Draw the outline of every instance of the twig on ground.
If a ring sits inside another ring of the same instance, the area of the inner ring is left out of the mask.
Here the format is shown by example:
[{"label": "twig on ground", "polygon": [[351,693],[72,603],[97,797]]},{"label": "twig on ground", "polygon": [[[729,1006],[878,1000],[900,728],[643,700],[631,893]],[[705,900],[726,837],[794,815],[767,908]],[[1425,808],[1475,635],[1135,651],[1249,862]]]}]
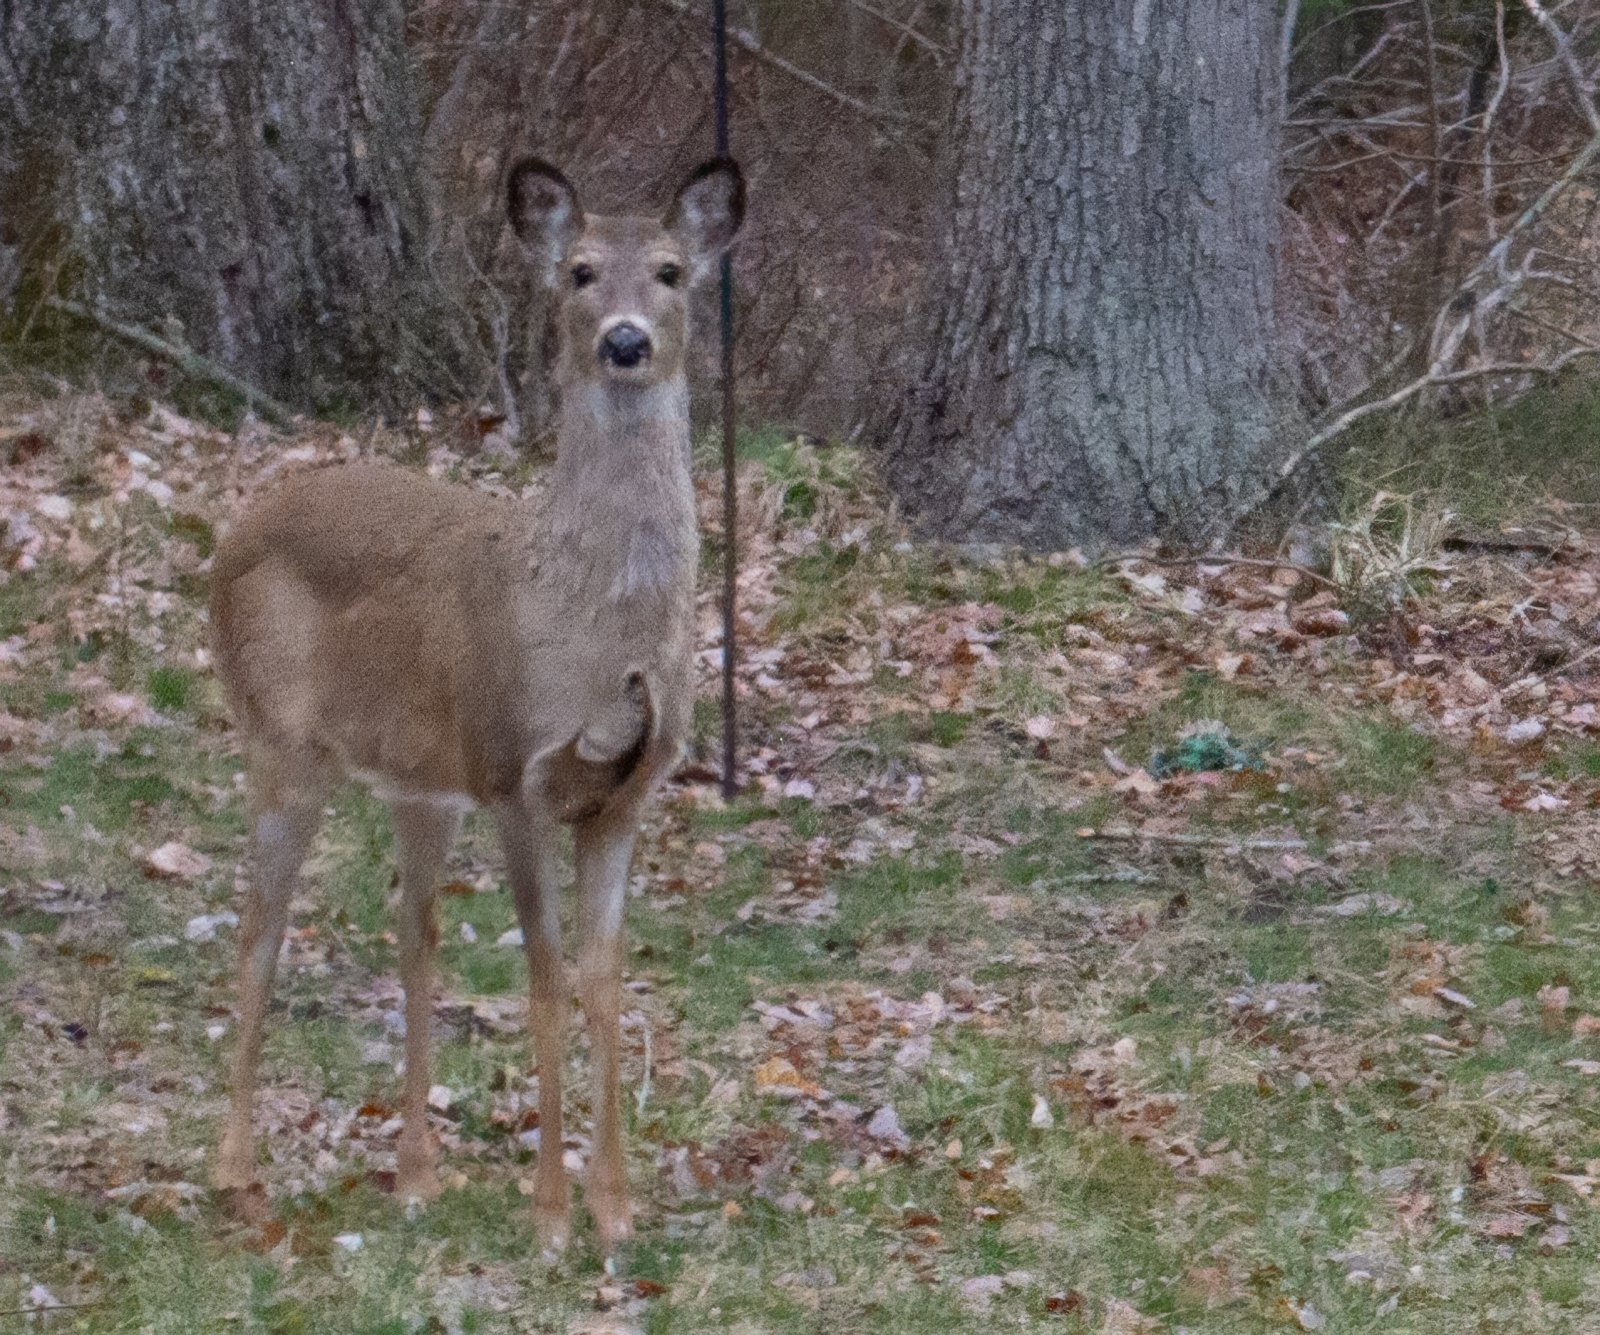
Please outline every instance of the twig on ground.
[{"label": "twig on ground", "polygon": [[1465,534],[1457,534],[1442,538],[1441,545],[1446,549],[1472,552],[1505,553],[1530,552],[1552,560],[1567,554],[1570,549],[1564,545],[1534,538],[1522,539],[1503,537],[1481,537]]},{"label": "twig on ground", "polygon": [[651,1091],[652,1063],[652,1030],[647,1018],[643,1027],[643,1075],[636,1097],[636,1110],[638,1115],[642,1117],[646,1110]]},{"label": "twig on ground", "polygon": [[1550,676],[1563,676],[1600,654],[1600,644],[1595,644],[1552,670]]},{"label": "twig on ground", "polygon": [[94,324],[124,341],[171,362],[187,375],[216,384],[242,397],[250,408],[267,421],[284,428],[293,428],[294,416],[290,409],[232,372],[189,348],[181,347],[139,327],[122,323],[82,303],[52,295],[44,299],[45,306]]},{"label": "twig on ground", "polygon": [[1327,587],[1337,589],[1338,585],[1328,577],[1310,568],[1290,561],[1219,554],[1199,554],[1171,557],[1158,557],[1135,553],[1122,553],[1106,556],[1095,562],[1096,566],[1114,567],[1124,562],[1136,561],[1158,566],[1205,565],[1224,565],[1260,568],[1270,570],[1290,570]]},{"label": "twig on ground", "polygon": [[1169,844],[1178,846],[1216,848],[1234,851],[1284,851],[1303,850],[1308,846],[1306,840],[1295,838],[1242,838],[1233,836],[1190,833],[1160,833],[1120,828],[1115,829],[1085,827],[1076,832],[1081,839],[1121,842],[1148,842]]},{"label": "twig on ground", "polygon": [[0,1310],[0,1319],[47,1316],[56,1312],[91,1309],[106,1306],[106,1299],[79,1303],[55,1303],[47,1306],[7,1309]]},{"label": "twig on ground", "polygon": [[1125,868],[1121,869],[1110,869],[1057,876],[1038,884],[1033,888],[1047,891],[1065,886],[1122,883],[1145,884],[1157,882],[1159,878],[1154,872],[1136,869]]}]

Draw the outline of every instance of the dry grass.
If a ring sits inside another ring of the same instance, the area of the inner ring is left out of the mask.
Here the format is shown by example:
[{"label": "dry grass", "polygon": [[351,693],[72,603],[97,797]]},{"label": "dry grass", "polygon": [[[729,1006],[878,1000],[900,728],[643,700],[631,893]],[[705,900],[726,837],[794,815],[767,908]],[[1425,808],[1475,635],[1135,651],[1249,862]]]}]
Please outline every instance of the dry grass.
[{"label": "dry grass", "polygon": [[[861,479],[856,455],[766,437],[748,451],[745,686],[753,786],[731,806],[693,782],[673,786],[649,832],[630,911],[629,1170],[642,1207],[640,1238],[610,1277],[584,1241],[559,1267],[539,1264],[522,1191],[533,1158],[518,952],[496,945],[513,918],[487,830],[471,825],[445,895],[440,1077],[454,1096],[438,1123],[454,1185],[433,1208],[409,1216],[383,1189],[392,1164],[396,987],[387,905],[393,875],[382,809],[344,793],[318,847],[280,984],[261,1112],[272,1130],[268,1219],[242,1225],[204,1188],[229,1043],[231,928],[191,928],[232,904],[244,822],[225,720],[199,650],[209,536],[267,453],[60,403],[40,410],[52,446],[3,479],[13,533],[0,599],[0,1102],[0,1309],[71,1303],[38,1328],[93,1331],[955,1330],[1047,1326],[1065,1331],[1578,1331],[1595,1308],[1600,1127],[1600,918],[1582,888],[1600,856],[1583,818],[1597,785],[1578,701],[1552,678],[1533,743],[1502,735],[1533,706],[1501,688],[1525,675],[1519,631],[1469,607],[1510,604],[1459,567],[1474,596],[1401,608],[1436,628],[1442,665],[1409,668],[1386,644],[1293,628],[1307,588],[1272,595],[1272,572],[1228,570],[1162,586],[1043,560],[978,562],[905,544]],[[1200,719],[1258,747],[1266,769],[1149,781],[1140,767]],[[1390,589],[1434,546],[1419,519],[1386,528],[1379,514],[1359,541]],[[1585,620],[1589,559],[1533,574]],[[148,851],[175,839],[210,862],[175,879],[148,875]],[[1496,701],[1456,721],[1466,667],[1491,680]],[[1177,835],[1302,839],[1302,849],[1242,851]],[[380,447],[466,471],[426,440],[383,439]],[[568,1154],[585,1156],[586,1094],[577,1081]],[[85,478],[69,487],[76,431],[93,442]],[[1082,838],[1106,826],[1144,831],[1144,843]],[[323,455],[355,447],[324,431],[305,441]]]}]

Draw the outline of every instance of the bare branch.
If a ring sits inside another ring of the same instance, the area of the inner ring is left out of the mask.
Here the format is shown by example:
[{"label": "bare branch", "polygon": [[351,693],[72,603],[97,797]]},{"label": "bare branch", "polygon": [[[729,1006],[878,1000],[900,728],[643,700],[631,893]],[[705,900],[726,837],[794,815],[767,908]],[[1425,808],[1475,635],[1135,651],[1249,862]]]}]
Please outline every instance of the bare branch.
[{"label": "bare branch", "polygon": [[1570,37],[1545,10],[1540,0],[1523,0],[1524,6],[1548,34],[1556,48],[1558,58],[1571,86],[1575,97],[1593,133],[1600,136],[1600,115],[1589,92],[1572,48]]},{"label": "bare branch", "polygon": [[188,348],[179,346],[138,327],[119,322],[84,304],[52,295],[45,298],[43,304],[47,307],[90,322],[124,341],[171,362],[187,375],[216,384],[243,398],[248,406],[266,420],[284,428],[293,427],[294,415],[290,409],[225,368]]},{"label": "bare branch", "polygon": [[1495,223],[1493,201],[1495,190],[1492,150],[1493,135],[1499,111],[1510,82],[1510,66],[1506,43],[1504,0],[1496,0],[1495,17],[1495,29],[1500,71],[1495,91],[1485,111],[1482,130],[1483,176],[1482,190],[1484,223],[1488,239],[1492,243],[1495,238]]},{"label": "bare branch", "polygon": [[1359,405],[1347,411],[1312,436],[1277,469],[1274,493],[1287,483],[1312,456],[1329,442],[1368,416],[1397,408],[1430,387],[1461,383],[1489,376],[1554,375],[1581,357],[1600,354],[1600,346],[1586,344],[1569,349],[1548,363],[1494,363],[1449,373],[1435,368],[1382,398]]},{"label": "bare branch", "polygon": [[887,24],[902,33],[905,37],[933,53],[937,57],[940,64],[952,55],[949,49],[930,38],[910,23],[901,20],[864,0],[846,0],[847,4]]},{"label": "bare branch", "polygon": [[[758,60],[825,97],[855,112],[881,129],[899,142],[905,142],[904,129],[916,122],[914,117],[873,106],[830,84],[817,76],[767,49],[753,34],[743,29],[730,29],[728,35],[733,42]],[[659,0],[665,5],[685,17],[699,17],[687,0]]]},{"label": "bare branch", "polygon": [[1281,82],[1287,99],[1288,80],[1294,49],[1294,35],[1300,7],[1300,0],[1288,0],[1282,22],[1280,34],[1280,56]]}]

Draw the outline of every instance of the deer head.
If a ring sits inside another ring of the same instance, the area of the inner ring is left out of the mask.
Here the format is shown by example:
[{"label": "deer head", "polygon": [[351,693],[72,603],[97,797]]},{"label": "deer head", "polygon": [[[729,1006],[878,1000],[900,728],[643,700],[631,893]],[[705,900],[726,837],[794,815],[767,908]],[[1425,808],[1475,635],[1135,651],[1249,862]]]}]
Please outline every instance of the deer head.
[{"label": "deer head", "polygon": [[688,291],[715,270],[717,260],[734,238],[744,215],[744,182],[737,164],[726,158],[710,160],[691,173],[662,217],[585,215],[572,184],[555,167],[534,157],[518,161],[508,175],[507,202],[511,225],[536,262],[554,300],[553,323],[559,337],[558,379],[565,383],[598,383],[610,387],[659,384],[681,376],[688,341]]}]

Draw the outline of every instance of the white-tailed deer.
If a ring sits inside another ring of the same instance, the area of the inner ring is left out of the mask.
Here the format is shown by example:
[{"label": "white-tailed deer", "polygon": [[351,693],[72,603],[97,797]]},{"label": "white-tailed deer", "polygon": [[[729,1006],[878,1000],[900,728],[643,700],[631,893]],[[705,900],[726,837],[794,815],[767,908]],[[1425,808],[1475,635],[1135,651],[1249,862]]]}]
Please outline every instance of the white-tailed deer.
[{"label": "white-tailed deer", "polygon": [[607,1252],[631,1231],[619,1118],[619,1035],[624,897],[642,802],[676,760],[690,724],[698,535],[692,486],[685,359],[689,287],[712,271],[743,220],[743,179],[731,160],[710,161],[690,176],[664,217],[586,217],[569,182],[547,163],[522,160],[507,178],[510,222],[550,285],[559,344],[557,457],[542,499],[527,506],[371,463],[333,466],[294,475],[274,487],[227,536],[216,555],[212,608],[216,663],[241,734],[249,773],[255,867],[240,934],[237,1052],[216,1180],[228,1188],[258,1180],[252,1109],[265,1013],[297,877],[331,785],[342,773],[367,781],[391,806],[400,873],[399,965],[406,996],[406,1056],[397,1191],[425,1199],[438,1191],[428,1105],[436,886],[463,810],[480,803],[496,818],[531,975],[530,1022],[538,1071],[541,1139],[534,1203],[541,1241],[559,1247],[569,1237],[569,1190],[562,1162],[562,1069],[569,1000],[562,961],[556,836],[563,825],[573,828],[580,920],[579,993],[592,1035],[595,1131],[586,1199]]}]

